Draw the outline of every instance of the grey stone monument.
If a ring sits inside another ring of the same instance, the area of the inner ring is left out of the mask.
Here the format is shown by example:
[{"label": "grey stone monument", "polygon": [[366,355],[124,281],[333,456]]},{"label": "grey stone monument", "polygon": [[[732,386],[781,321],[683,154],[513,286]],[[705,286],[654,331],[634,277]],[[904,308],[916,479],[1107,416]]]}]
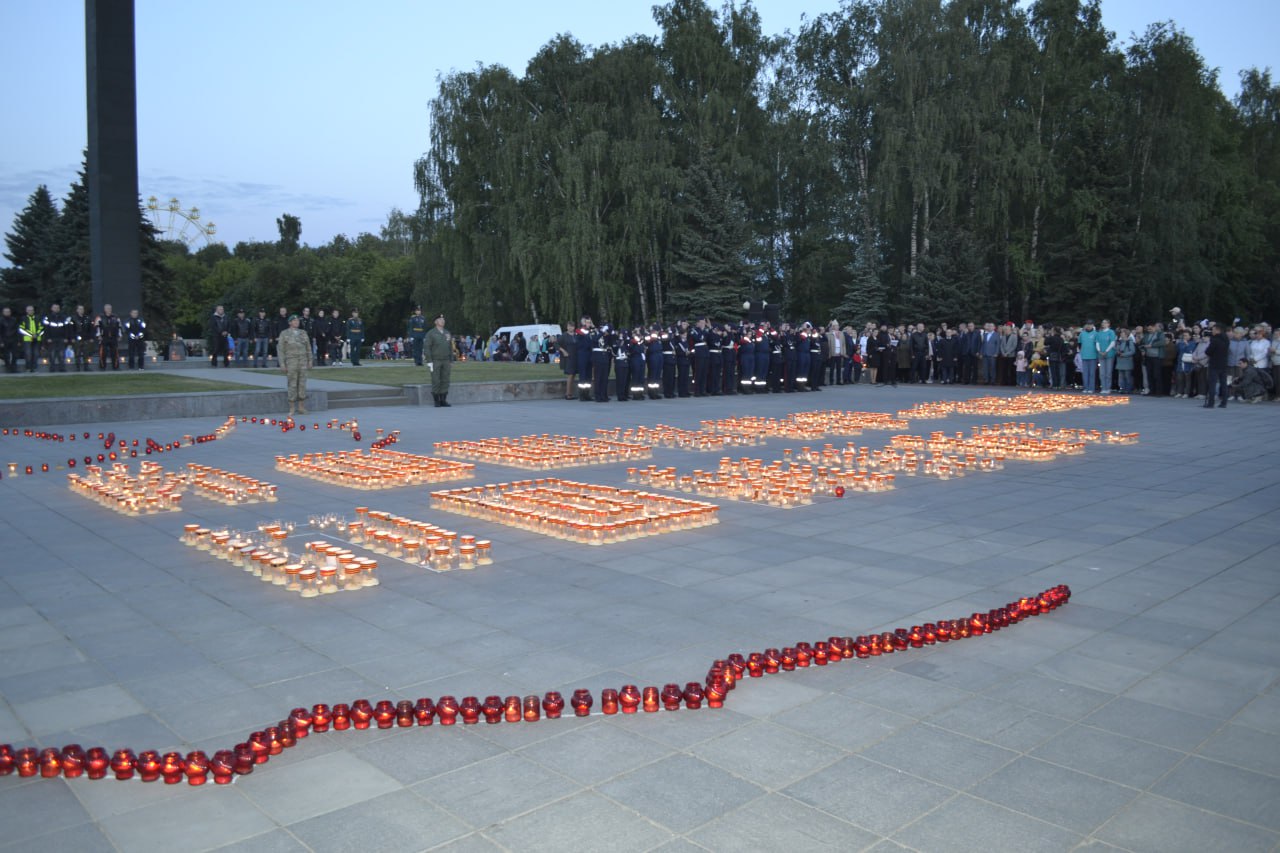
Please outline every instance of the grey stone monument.
[{"label": "grey stone monument", "polygon": [[87,183],[90,208],[90,238],[93,306],[95,310],[110,302],[118,315],[126,315],[131,308],[142,308],[138,190],[135,36],[134,0],[85,0],[88,133]]}]

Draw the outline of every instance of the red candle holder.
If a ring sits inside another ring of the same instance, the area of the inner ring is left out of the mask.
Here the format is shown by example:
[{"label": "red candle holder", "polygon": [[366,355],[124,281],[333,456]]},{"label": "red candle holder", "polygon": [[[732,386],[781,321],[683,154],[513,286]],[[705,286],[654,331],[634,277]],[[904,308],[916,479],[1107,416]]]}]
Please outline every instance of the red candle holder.
[{"label": "red candle holder", "polygon": [[572,695],[571,702],[575,715],[581,717],[589,716],[592,707],[594,703],[593,697],[590,691],[586,689],[576,689]]},{"label": "red candle holder", "polygon": [[504,711],[503,716],[505,721],[509,723],[520,723],[523,719],[523,708],[520,696],[507,696],[504,701]]},{"label": "red candle holder", "polygon": [[65,746],[61,752],[62,775],[66,778],[77,778],[83,775],[86,762],[86,754],[82,747],[78,744],[73,743]]},{"label": "red candle holder", "polygon": [[156,750],[146,750],[139,754],[137,765],[139,776],[142,782],[147,783],[157,781],[160,777],[162,766],[162,757]]},{"label": "red candle holder", "polygon": [[332,712],[327,704],[321,703],[313,706],[311,714],[312,719],[311,724],[312,730],[319,733],[327,732],[332,722]]},{"label": "red candle holder", "polygon": [[236,745],[234,749],[234,770],[237,775],[249,775],[253,770],[256,760],[252,745],[248,742],[244,742]]},{"label": "red candle holder", "polygon": [[734,672],[735,680],[741,680],[745,675],[747,667],[747,662],[743,655],[739,653],[733,653],[728,656],[727,661]]},{"label": "red candle holder", "polygon": [[940,620],[936,626],[936,637],[938,642],[947,642],[951,640],[952,636],[952,624],[950,620]]},{"label": "red candle holder", "polygon": [[132,778],[135,772],[137,759],[132,750],[125,748],[116,751],[111,760],[111,768],[117,780],[127,780]]},{"label": "red candle holder", "polygon": [[861,639],[855,642],[854,647],[855,656],[859,659],[865,659],[871,657],[871,647],[869,643]]},{"label": "red candle holder", "polygon": [[618,713],[619,701],[618,691],[612,688],[604,688],[601,694],[601,710],[604,715],[614,715]]},{"label": "red candle holder", "polygon": [[548,691],[545,695],[542,702],[542,707],[544,714],[547,719],[560,719],[565,705],[565,701],[562,695],[557,691]]},{"label": "red candle holder", "polygon": [[459,706],[459,711],[464,725],[473,725],[478,723],[481,715],[481,705],[479,699],[474,696],[465,696]]},{"label": "red candle holder", "polygon": [[910,648],[910,633],[905,629],[896,629],[892,636],[891,644],[895,651],[901,651]]},{"label": "red candle holder", "polygon": [[639,689],[634,685],[629,684],[623,686],[619,692],[618,697],[618,701],[621,711],[625,714],[633,714],[637,712],[642,698]]},{"label": "red candle holder", "polygon": [[387,729],[391,728],[395,725],[397,713],[395,705],[390,700],[380,700],[374,708],[374,719],[379,729]]},{"label": "red candle holder", "polygon": [[32,777],[40,773],[40,756],[38,751],[31,747],[25,747],[18,750],[15,756],[15,767],[20,778]]},{"label": "red candle holder", "polygon": [[278,726],[272,726],[265,729],[264,733],[268,749],[268,755],[273,756],[283,753],[284,745],[282,738],[282,734]]},{"label": "red candle holder", "polygon": [[912,626],[908,634],[908,639],[909,643],[912,648],[921,648],[924,644],[924,638],[922,630],[920,626]]},{"label": "red candle holder", "polygon": [[230,783],[235,773],[236,761],[234,753],[230,750],[218,750],[209,761],[209,769],[213,776],[215,785],[225,785]]},{"label": "red candle holder", "polygon": [[104,778],[110,766],[110,756],[103,747],[93,747],[86,751],[86,777],[95,780]]},{"label": "red candle holder", "polygon": [[536,695],[529,695],[524,697],[523,704],[523,718],[525,722],[537,722],[541,717],[540,701]]},{"label": "red candle holder", "polygon": [[418,699],[414,705],[413,710],[415,720],[418,726],[431,726],[435,714],[435,705],[431,699],[423,697]]},{"label": "red candle holder", "polygon": [[672,683],[667,683],[663,688],[660,695],[661,701],[664,709],[668,711],[676,711],[680,709],[683,694],[678,684]]},{"label": "red candle holder", "polygon": [[695,710],[700,709],[704,696],[702,685],[696,682],[688,682],[683,692],[686,707],[691,710]]},{"label": "red candle holder", "polygon": [[180,783],[185,773],[185,757],[179,752],[167,752],[162,759],[161,776],[165,784],[171,785]]},{"label": "red candle holder", "polygon": [[655,686],[645,686],[642,691],[642,708],[645,713],[653,713],[660,710],[660,698],[659,689]]},{"label": "red candle holder", "polygon": [[350,716],[352,724],[357,730],[367,730],[370,726],[374,715],[374,711],[373,707],[369,701],[365,699],[357,699],[351,706]]},{"label": "red candle holder", "polygon": [[854,641],[852,637],[846,636],[841,638],[842,645],[842,657],[845,659],[850,659],[855,656]]},{"label": "red candle holder", "polygon": [[15,769],[15,756],[13,748],[10,744],[0,744],[0,776],[7,776],[13,773]]},{"label": "red candle holder", "polygon": [[298,707],[293,709],[290,713],[290,718],[293,722],[297,739],[301,739],[308,736],[312,725],[314,721],[314,713],[302,707]]},{"label": "red candle holder", "polygon": [[189,785],[194,786],[204,785],[207,781],[207,777],[210,769],[210,762],[208,757],[202,750],[194,750],[187,755],[183,768]]},{"label": "red candle holder", "polygon": [[782,654],[777,648],[771,648],[765,650],[764,657],[764,672],[767,674],[776,674],[780,669],[782,662]]},{"label": "red candle holder", "polygon": [[504,709],[501,697],[494,695],[486,696],[482,708],[485,721],[488,724],[496,724],[501,723]]},{"label": "red candle holder", "polygon": [[722,708],[728,692],[728,688],[722,679],[709,680],[704,691],[704,697],[709,708]]},{"label": "red candle holder", "polygon": [[[265,731],[256,731],[251,734],[248,742],[251,748],[253,755],[255,764],[262,764],[267,763],[270,759],[270,741]],[[173,752],[165,756],[166,761]]]},{"label": "red candle holder", "polygon": [[278,733],[278,740],[283,749],[290,749],[297,745],[297,730],[291,718],[280,722],[277,727]]},{"label": "red candle holder", "polygon": [[780,657],[780,666],[783,671],[795,671],[797,664],[796,649],[791,647],[787,647],[781,650]]},{"label": "red candle holder", "polygon": [[37,760],[42,778],[55,778],[62,774],[62,757],[59,748],[47,747],[40,751]]},{"label": "red candle holder", "polygon": [[459,707],[456,699],[450,695],[446,695],[441,697],[436,704],[436,713],[441,725],[449,726],[455,724],[459,711]]},{"label": "red candle holder", "polygon": [[937,632],[937,627],[932,623],[928,623],[921,627],[923,639],[925,645],[932,645],[936,644],[938,639]]},{"label": "red candle holder", "polygon": [[415,723],[414,707],[412,703],[407,700],[402,700],[397,703],[395,711],[395,722],[398,727],[412,727]]},{"label": "red candle holder", "polygon": [[332,706],[331,719],[332,728],[336,731],[344,731],[350,729],[352,723],[350,706],[344,703],[339,703]]},{"label": "red candle holder", "polygon": [[[795,649],[796,666],[802,668],[807,668],[810,664],[813,658],[813,650],[809,643],[798,643]],[[730,683],[730,689],[732,689],[732,683]]]},{"label": "red candle holder", "polygon": [[747,670],[749,677],[754,678],[762,677],[764,673],[764,657],[761,653],[755,652],[750,654],[747,660]]}]

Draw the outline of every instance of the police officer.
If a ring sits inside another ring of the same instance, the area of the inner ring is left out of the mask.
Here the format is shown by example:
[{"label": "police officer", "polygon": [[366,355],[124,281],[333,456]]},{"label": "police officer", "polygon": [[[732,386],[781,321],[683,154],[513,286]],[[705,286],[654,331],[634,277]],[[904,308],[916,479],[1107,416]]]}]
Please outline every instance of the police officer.
[{"label": "police officer", "polygon": [[417,306],[407,322],[406,333],[410,340],[414,362],[416,366],[423,366],[423,350],[428,327],[426,318],[423,314],[421,306]]},{"label": "police officer", "polygon": [[119,346],[124,333],[121,319],[113,313],[112,304],[104,304],[102,314],[95,320],[99,363],[100,369],[105,370],[109,363],[114,371],[119,369]]},{"label": "police officer", "polygon": [[68,336],[70,332],[71,321],[61,310],[60,304],[52,303],[49,313],[44,316],[42,322],[44,329],[44,338],[49,356],[50,372],[66,372],[65,363],[65,352]]},{"label": "police officer", "polygon": [[260,308],[257,312],[257,317],[252,320],[253,356],[253,367],[260,367],[264,368],[268,366],[268,351],[270,342],[274,335],[273,321],[266,316],[265,309]]},{"label": "police officer", "polygon": [[123,324],[125,334],[127,338],[127,367],[131,370],[144,370],[145,360],[146,322],[141,318],[138,309],[130,309],[130,314]]},{"label": "police officer", "polygon": [[97,328],[93,318],[87,313],[83,304],[78,303],[71,317],[70,338],[75,360],[75,368],[77,372],[91,371],[91,363],[94,351],[97,347]]},{"label": "police officer", "polygon": [[594,328],[592,320],[589,316],[584,315],[581,319],[578,327],[575,332],[575,338],[576,362],[578,370],[578,393],[580,401],[591,401],[593,385],[593,372],[595,368],[595,351],[598,344],[598,334]]},{"label": "police officer", "polygon": [[27,372],[34,373],[37,368],[44,335],[44,327],[40,319],[35,316],[35,310],[33,305],[26,305],[25,313],[19,324],[19,332],[22,340],[24,360]]},{"label": "police officer", "polygon": [[592,345],[590,351],[590,396],[598,403],[609,402],[608,386],[610,366],[617,343],[616,335],[608,324],[603,324],[597,333],[593,330],[588,331],[588,339]]},{"label": "police officer", "polygon": [[360,357],[364,339],[364,325],[358,310],[353,308],[350,317],[346,322],[345,332],[352,366],[360,366]]}]

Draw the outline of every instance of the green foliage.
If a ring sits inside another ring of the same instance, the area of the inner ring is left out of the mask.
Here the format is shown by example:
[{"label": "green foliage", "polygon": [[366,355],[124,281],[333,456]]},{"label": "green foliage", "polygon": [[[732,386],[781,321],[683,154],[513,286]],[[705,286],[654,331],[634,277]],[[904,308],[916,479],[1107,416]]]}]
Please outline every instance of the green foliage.
[{"label": "green foliage", "polygon": [[25,208],[16,216],[12,231],[4,235],[7,249],[4,256],[13,266],[0,271],[0,296],[4,301],[21,307],[30,304],[43,306],[51,302],[55,294],[59,257],[57,253],[59,212],[46,185],[40,185],[31,195]]}]

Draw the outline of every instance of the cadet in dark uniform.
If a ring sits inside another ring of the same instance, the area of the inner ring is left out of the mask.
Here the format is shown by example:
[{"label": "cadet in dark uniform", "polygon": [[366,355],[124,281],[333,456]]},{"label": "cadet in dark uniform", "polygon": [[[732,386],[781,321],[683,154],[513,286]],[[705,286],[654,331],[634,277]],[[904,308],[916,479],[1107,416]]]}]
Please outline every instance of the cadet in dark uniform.
[{"label": "cadet in dark uniform", "polygon": [[709,359],[707,386],[707,393],[712,396],[721,396],[720,380],[723,372],[723,360],[722,339],[718,325],[707,330],[706,337]]},{"label": "cadet in dark uniform", "polygon": [[617,345],[616,335],[606,323],[601,326],[599,331],[589,330],[586,337],[591,344],[590,355],[590,398],[599,403],[609,402],[608,385],[610,365],[614,358],[614,351]]},{"label": "cadet in dark uniform", "polygon": [[423,355],[424,343],[428,328],[428,324],[420,306],[417,306],[407,322],[406,333],[410,340],[414,362],[416,366],[424,366]]},{"label": "cadet in dark uniform", "polygon": [[810,324],[805,322],[796,335],[796,373],[795,386],[797,391],[807,391],[810,369],[810,329]]},{"label": "cadet in dark uniform", "polygon": [[628,353],[630,384],[630,399],[645,400],[646,355],[644,338],[641,330],[637,328],[628,333],[623,332],[622,337]]},{"label": "cadet in dark uniform", "polygon": [[663,396],[664,371],[666,362],[666,347],[660,327],[655,324],[651,328],[646,340],[646,387],[649,398],[654,400],[659,399]]},{"label": "cadet in dark uniform", "polygon": [[612,356],[615,381],[616,400],[621,401],[628,401],[631,397],[632,387],[630,365],[630,334],[610,330],[605,339]]},{"label": "cadet in dark uniform", "polygon": [[698,397],[707,396],[711,361],[710,360],[707,322],[706,318],[700,318],[689,332],[687,340],[692,354],[693,384],[693,396]]},{"label": "cadet in dark uniform", "polygon": [[731,324],[725,324],[722,328],[721,334],[722,342],[722,367],[721,388],[723,395],[735,395],[738,391],[737,387],[738,357],[737,351],[739,338],[739,329]]},{"label": "cadet in dark uniform", "polygon": [[591,318],[583,315],[575,334],[576,359],[578,371],[578,396],[580,401],[590,401],[592,395],[594,360],[595,350],[598,345],[598,334],[594,329]]},{"label": "cadet in dark uniform", "polygon": [[821,330],[815,328],[810,330],[810,360],[809,391],[821,391],[827,358],[828,346],[826,336]]},{"label": "cadet in dark uniform", "polygon": [[131,309],[129,317],[123,323],[124,332],[127,339],[127,365],[130,370],[145,370],[145,360],[146,322],[140,317],[138,309]]},{"label": "cadet in dark uniform", "polygon": [[782,393],[785,374],[784,369],[785,362],[784,357],[784,336],[780,330],[769,328],[766,340],[769,349],[766,355],[768,360],[767,375],[767,383],[769,391],[773,393]]},{"label": "cadet in dark uniform", "polygon": [[688,337],[688,321],[681,320],[671,332],[675,353],[677,376],[676,386],[678,397],[687,398],[692,395],[691,382],[692,363]]},{"label": "cadet in dark uniform", "polygon": [[74,312],[70,318],[71,323],[70,332],[71,343],[74,353],[76,371],[91,371],[91,364],[94,352],[98,347],[97,328],[93,318],[87,314],[83,305],[77,305]]},{"label": "cadet in dark uniform", "polygon": [[740,384],[739,391],[745,395],[754,392],[754,381],[756,377],[756,342],[749,326],[744,325],[741,331],[738,349]]}]

